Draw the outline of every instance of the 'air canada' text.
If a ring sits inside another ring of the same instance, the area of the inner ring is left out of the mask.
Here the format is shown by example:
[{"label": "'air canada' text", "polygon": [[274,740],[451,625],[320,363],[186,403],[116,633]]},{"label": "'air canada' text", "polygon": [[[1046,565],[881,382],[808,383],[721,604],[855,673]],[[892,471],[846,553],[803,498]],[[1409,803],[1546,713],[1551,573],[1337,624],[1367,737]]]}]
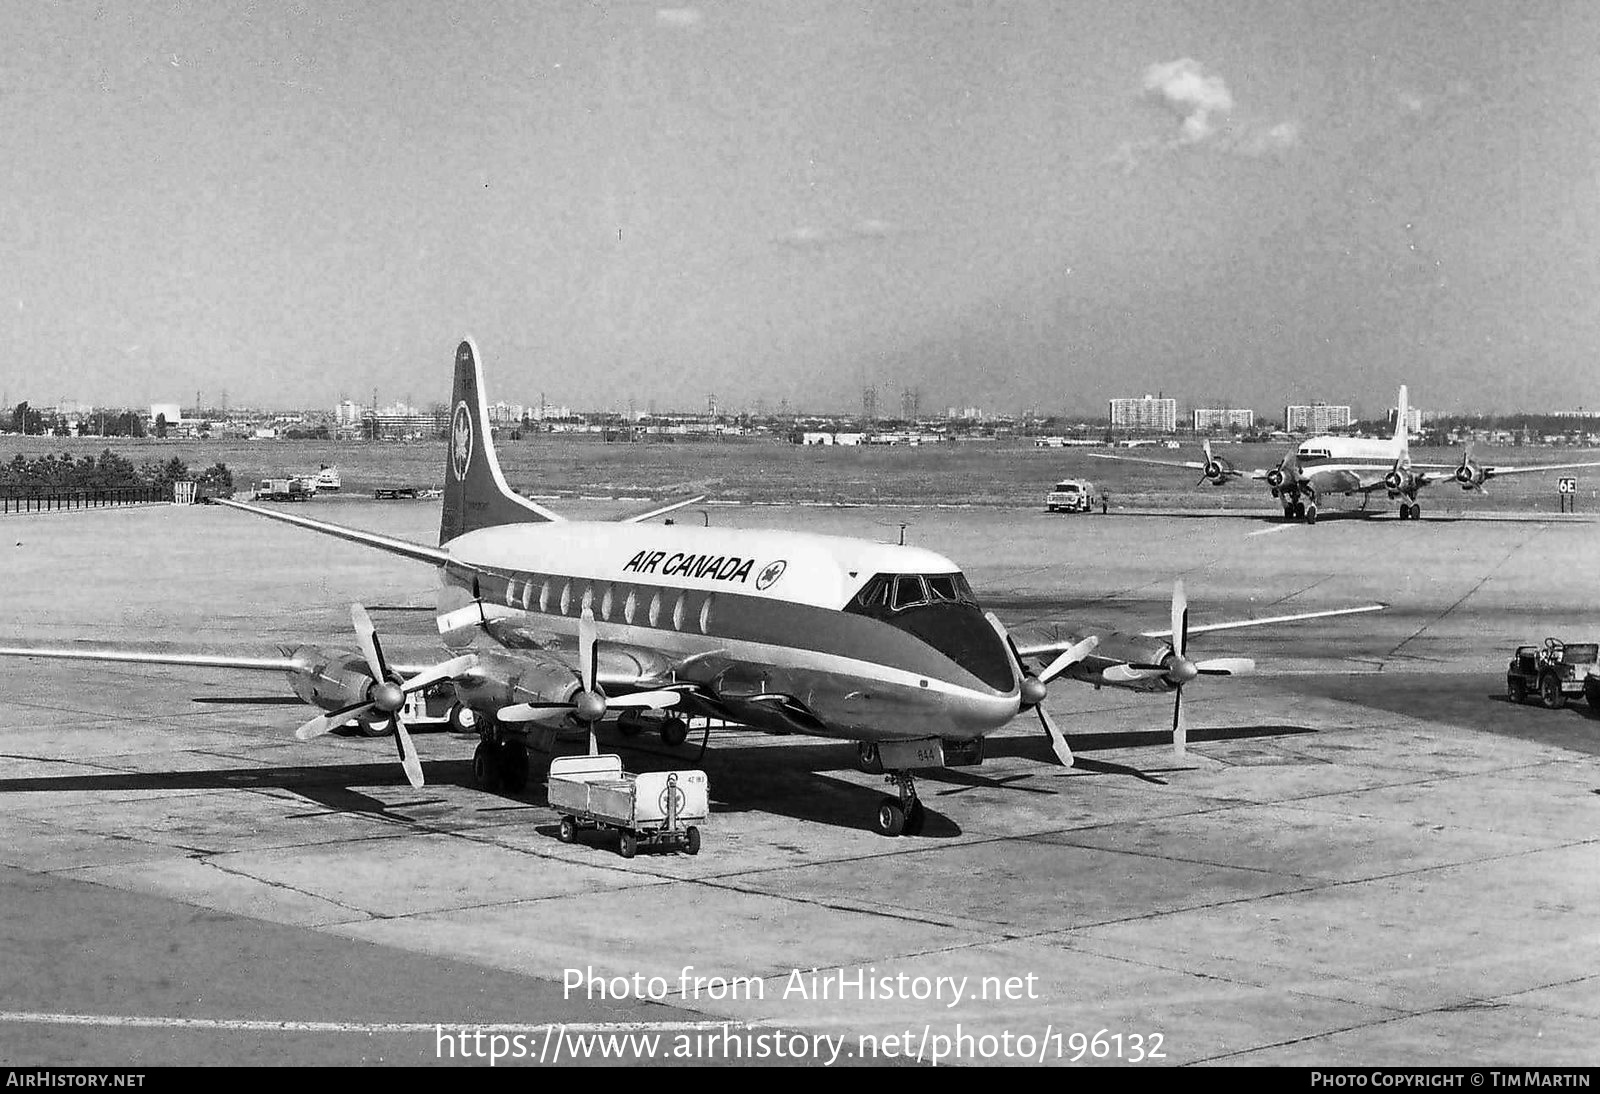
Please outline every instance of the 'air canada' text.
[{"label": "'air canada' text", "polygon": [[735,556],[714,556],[707,554],[668,553],[664,551],[639,551],[623,567],[624,571],[639,574],[658,574],[664,576],[684,576],[730,582],[747,582],[755,561]]}]

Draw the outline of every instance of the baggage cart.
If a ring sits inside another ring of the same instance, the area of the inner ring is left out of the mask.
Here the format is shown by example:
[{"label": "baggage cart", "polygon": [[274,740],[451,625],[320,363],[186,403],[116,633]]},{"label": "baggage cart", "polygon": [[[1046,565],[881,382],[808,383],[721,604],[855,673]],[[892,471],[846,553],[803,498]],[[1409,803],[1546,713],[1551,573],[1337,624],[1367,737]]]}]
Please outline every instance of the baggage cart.
[{"label": "baggage cart", "polygon": [[560,814],[559,840],[574,843],[580,830],[617,830],[621,856],[631,859],[641,846],[680,847],[692,855],[699,852],[701,841],[700,826],[708,815],[709,800],[707,774],[699,770],[635,773],[625,772],[617,754],[558,757],[552,761],[547,787],[549,805]]}]

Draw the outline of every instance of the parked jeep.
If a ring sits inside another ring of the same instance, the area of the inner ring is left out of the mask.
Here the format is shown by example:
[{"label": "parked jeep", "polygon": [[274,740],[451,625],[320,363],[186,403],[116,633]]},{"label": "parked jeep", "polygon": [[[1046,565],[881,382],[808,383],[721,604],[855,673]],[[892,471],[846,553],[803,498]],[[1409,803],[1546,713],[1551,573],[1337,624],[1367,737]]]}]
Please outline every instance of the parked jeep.
[{"label": "parked jeep", "polygon": [[1570,697],[1585,696],[1592,708],[1600,710],[1600,677],[1590,677],[1600,658],[1600,643],[1569,643],[1556,638],[1546,638],[1542,646],[1526,645],[1518,647],[1507,668],[1507,694],[1513,702],[1522,702],[1534,694],[1547,709],[1561,709]]}]

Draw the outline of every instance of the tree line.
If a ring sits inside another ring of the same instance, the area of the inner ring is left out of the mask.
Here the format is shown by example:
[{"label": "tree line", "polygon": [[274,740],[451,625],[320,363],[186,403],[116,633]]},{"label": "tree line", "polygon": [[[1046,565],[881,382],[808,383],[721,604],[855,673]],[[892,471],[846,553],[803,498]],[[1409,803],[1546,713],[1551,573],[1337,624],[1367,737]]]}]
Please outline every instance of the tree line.
[{"label": "tree line", "polygon": [[107,449],[98,456],[46,455],[30,459],[19,453],[8,463],[0,464],[0,491],[11,493],[51,490],[100,490],[149,488],[161,492],[170,492],[174,481],[197,480],[200,492],[214,496],[227,496],[233,493],[233,475],[224,463],[219,462],[197,474],[192,473],[185,461],[176,456],[163,462],[150,460],[137,467],[129,460]]}]

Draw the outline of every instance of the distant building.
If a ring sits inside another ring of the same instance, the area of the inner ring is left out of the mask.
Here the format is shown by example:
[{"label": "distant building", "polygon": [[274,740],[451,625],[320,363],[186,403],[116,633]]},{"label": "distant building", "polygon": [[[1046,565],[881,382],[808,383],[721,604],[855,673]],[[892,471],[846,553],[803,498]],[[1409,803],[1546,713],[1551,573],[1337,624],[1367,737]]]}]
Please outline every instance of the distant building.
[{"label": "distant building", "polygon": [[334,409],[336,424],[341,427],[349,427],[358,425],[361,419],[363,408],[349,400],[342,400]]},{"label": "distant building", "polygon": [[1285,411],[1285,430],[1292,433],[1296,432],[1323,433],[1336,429],[1347,429],[1352,421],[1351,408],[1347,406],[1335,406],[1318,402],[1310,405],[1287,405]]},{"label": "distant building", "polygon": [[1193,411],[1193,427],[1196,433],[1204,432],[1227,431],[1237,428],[1243,432],[1254,428],[1254,409],[1232,409],[1198,408]]},{"label": "distant building", "polygon": [[1109,400],[1109,414],[1110,426],[1114,429],[1174,433],[1177,429],[1177,399],[1147,395],[1140,398],[1118,398]]}]

